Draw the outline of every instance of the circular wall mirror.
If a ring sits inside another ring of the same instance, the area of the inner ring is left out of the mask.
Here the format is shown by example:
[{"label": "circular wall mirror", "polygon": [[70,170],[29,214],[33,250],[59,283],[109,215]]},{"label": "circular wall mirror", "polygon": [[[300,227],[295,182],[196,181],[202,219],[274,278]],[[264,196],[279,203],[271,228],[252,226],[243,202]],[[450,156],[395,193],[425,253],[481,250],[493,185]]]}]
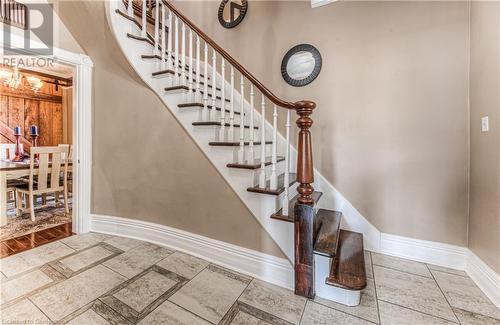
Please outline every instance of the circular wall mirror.
[{"label": "circular wall mirror", "polygon": [[282,75],[285,81],[289,84],[296,87],[302,87],[314,81],[320,72],[322,64],[322,59],[320,53],[314,46],[307,44],[301,44],[296,46],[295,46],[287,52],[282,61],[281,70]]},{"label": "circular wall mirror", "polygon": [[233,28],[237,26],[242,21],[246,14],[248,8],[248,4],[247,0],[222,0],[222,1],[219,7],[218,14],[218,19],[221,25],[226,28]]}]

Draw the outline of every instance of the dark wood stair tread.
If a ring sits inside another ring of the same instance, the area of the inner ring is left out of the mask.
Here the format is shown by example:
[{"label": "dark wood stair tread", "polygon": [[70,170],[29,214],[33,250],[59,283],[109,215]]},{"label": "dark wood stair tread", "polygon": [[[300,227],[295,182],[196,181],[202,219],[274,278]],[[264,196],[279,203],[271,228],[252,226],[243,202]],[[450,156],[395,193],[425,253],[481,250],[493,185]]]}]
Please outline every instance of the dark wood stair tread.
[{"label": "dark wood stair tread", "polygon": [[144,37],[139,36],[129,33],[127,33],[127,37],[137,40],[142,41],[144,41],[154,46],[154,42],[148,37],[144,38]]},{"label": "dark wood stair tread", "polygon": [[[197,122],[193,122],[192,125],[195,126],[221,126],[221,122],[213,121],[199,121]],[[224,127],[230,127],[230,125],[229,123],[225,123]],[[240,126],[240,124],[233,124],[233,126],[239,128]],[[249,125],[244,125],[244,128],[250,129]],[[258,127],[254,125],[254,129],[258,129]]]},{"label": "dark wood stair tread", "polygon": [[[216,94],[216,99],[219,100],[223,99],[220,97],[222,96],[217,95]],[[207,96],[212,97],[213,97],[212,93],[210,91],[207,95]],[[230,101],[230,99],[226,98],[225,97],[225,101],[229,103]],[[204,92],[204,91],[200,91],[200,92],[203,96]]]},{"label": "dark wood stair tread", "polygon": [[[298,193],[296,196],[292,198],[293,199],[289,201],[289,215],[283,215],[283,209],[281,209],[277,212],[271,215],[271,218],[279,220],[293,223],[295,221],[295,217],[294,216],[295,212],[294,208],[299,196]],[[315,203],[318,202],[321,197],[323,193],[318,191],[314,191],[313,194],[313,199]]]},{"label": "dark wood stair tread", "polygon": [[[181,104],[178,104],[178,108],[188,108],[197,107],[202,108],[204,107],[203,103],[185,103]],[[236,111],[234,111],[235,116],[236,115],[240,115],[240,112]],[[217,112],[218,111],[222,111],[220,107],[216,107]],[[212,109],[212,105],[207,105],[208,109]],[[225,109],[225,112],[230,113],[230,111],[229,109]]]},{"label": "dark wood stair tread", "polygon": [[[240,142],[220,142],[214,141],[216,142],[209,142],[209,145],[212,146],[239,146],[240,144]],[[254,141],[253,144],[256,145],[261,145],[261,142],[259,141]],[[266,145],[271,144],[272,144],[272,141],[266,141],[265,143]],[[245,147],[246,146],[249,145],[249,142],[244,142]]]},{"label": "dark wood stair tread", "polygon": [[337,253],[332,262],[329,275],[326,279],[326,284],[349,290],[363,290],[366,286],[366,276],[364,259],[363,240],[363,236],[362,234],[345,230],[341,230],[340,233]]},{"label": "dark wood stair tread", "polygon": [[[227,167],[230,168],[248,169],[252,170],[257,169],[261,167],[260,159],[256,159],[253,164],[249,164],[248,162],[245,162],[241,164],[237,163],[231,163],[227,164]],[[271,162],[272,157],[266,157],[265,164],[265,166],[272,165],[272,160]],[[285,160],[285,157],[281,156],[277,156],[277,163]]]},{"label": "dark wood stair tread", "polygon": [[175,85],[177,86],[165,87],[164,90],[166,91],[183,90],[187,90],[185,91],[189,90],[189,87],[185,85]]},{"label": "dark wood stair tread", "polygon": [[319,209],[315,217],[315,235],[314,252],[317,254],[329,257],[334,257],[338,247],[340,229],[340,225],[342,217],[342,212],[324,209]]},{"label": "dark wood stair tread", "polygon": [[[271,190],[270,187],[270,180],[266,180],[266,187],[264,188],[260,188],[257,183],[257,185],[256,186],[247,188],[247,191],[256,193],[273,195],[277,195],[281,194],[284,190],[284,178],[285,174],[280,174],[278,177],[278,185],[276,190]],[[293,185],[296,181],[296,174],[294,173],[290,173],[289,176],[289,186]]]}]

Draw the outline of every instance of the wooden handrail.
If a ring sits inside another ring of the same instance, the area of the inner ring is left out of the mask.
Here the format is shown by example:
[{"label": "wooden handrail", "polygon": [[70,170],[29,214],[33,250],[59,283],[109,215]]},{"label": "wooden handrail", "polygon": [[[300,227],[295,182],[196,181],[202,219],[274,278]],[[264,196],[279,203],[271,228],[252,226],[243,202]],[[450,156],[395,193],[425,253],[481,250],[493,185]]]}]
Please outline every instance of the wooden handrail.
[{"label": "wooden handrail", "polygon": [[[235,59],[206,34],[179,11],[169,2],[165,0],[161,0],[163,4],[167,7],[182,21],[216,51],[228,62],[260,90],[268,99],[279,107],[293,110],[297,110],[301,108],[313,108],[317,105],[313,102],[308,100],[304,100],[296,102],[290,102],[281,99],[274,94],[244,67]],[[138,14],[142,14],[142,9],[138,6],[136,7],[134,2],[134,10]],[[125,6],[129,4],[124,0]],[[147,2],[152,2],[151,0]]]}]

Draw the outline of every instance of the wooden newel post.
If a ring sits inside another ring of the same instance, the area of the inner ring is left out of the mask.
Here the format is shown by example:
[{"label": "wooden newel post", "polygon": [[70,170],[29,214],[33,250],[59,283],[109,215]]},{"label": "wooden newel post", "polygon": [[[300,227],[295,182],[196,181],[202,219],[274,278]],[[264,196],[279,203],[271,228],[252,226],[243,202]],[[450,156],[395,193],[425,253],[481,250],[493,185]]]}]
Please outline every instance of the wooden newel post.
[{"label": "wooden newel post", "polygon": [[294,236],[295,254],[295,294],[314,299],[315,293],[313,242],[313,236],[314,218],[315,214],[313,205],[314,203],[312,196],[314,190],[311,184],[314,180],[313,170],[312,145],[310,129],[314,121],[310,117],[316,105],[314,102],[306,101],[295,103],[298,107],[296,111],[299,116],[296,123],[300,129],[298,141],[297,176],[299,198],[295,206]]},{"label": "wooden newel post", "polygon": [[311,184],[314,182],[312,144],[310,129],[313,123],[312,117],[310,117],[316,105],[314,102],[306,101],[296,103],[300,106],[296,111],[299,116],[296,122],[300,130],[298,140],[297,174],[297,181],[299,185],[297,190],[300,195],[297,201],[302,204],[313,205],[312,195],[314,190]]}]

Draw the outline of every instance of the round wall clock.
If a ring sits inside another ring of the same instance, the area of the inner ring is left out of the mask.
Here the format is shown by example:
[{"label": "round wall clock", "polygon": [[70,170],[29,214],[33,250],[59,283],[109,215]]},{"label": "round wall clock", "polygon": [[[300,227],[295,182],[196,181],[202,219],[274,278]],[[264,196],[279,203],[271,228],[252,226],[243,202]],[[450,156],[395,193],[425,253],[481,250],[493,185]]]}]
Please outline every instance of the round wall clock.
[{"label": "round wall clock", "polygon": [[322,59],[319,51],[313,46],[309,44],[300,44],[290,49],[283,58],[281,66],[281,73],[285,81],[289,84],[296,87],[301,87],[307,85],[316,79],[320,72],[322,65]]},{"label": "round wall clock", "polygon": [[244,18],[246,14],[248,8],[248,4],[247,0],[222,0],[222,1],[219,7],[218,14],[218,19],[221,25],[226,28],[233,28],[240,24]]}]

